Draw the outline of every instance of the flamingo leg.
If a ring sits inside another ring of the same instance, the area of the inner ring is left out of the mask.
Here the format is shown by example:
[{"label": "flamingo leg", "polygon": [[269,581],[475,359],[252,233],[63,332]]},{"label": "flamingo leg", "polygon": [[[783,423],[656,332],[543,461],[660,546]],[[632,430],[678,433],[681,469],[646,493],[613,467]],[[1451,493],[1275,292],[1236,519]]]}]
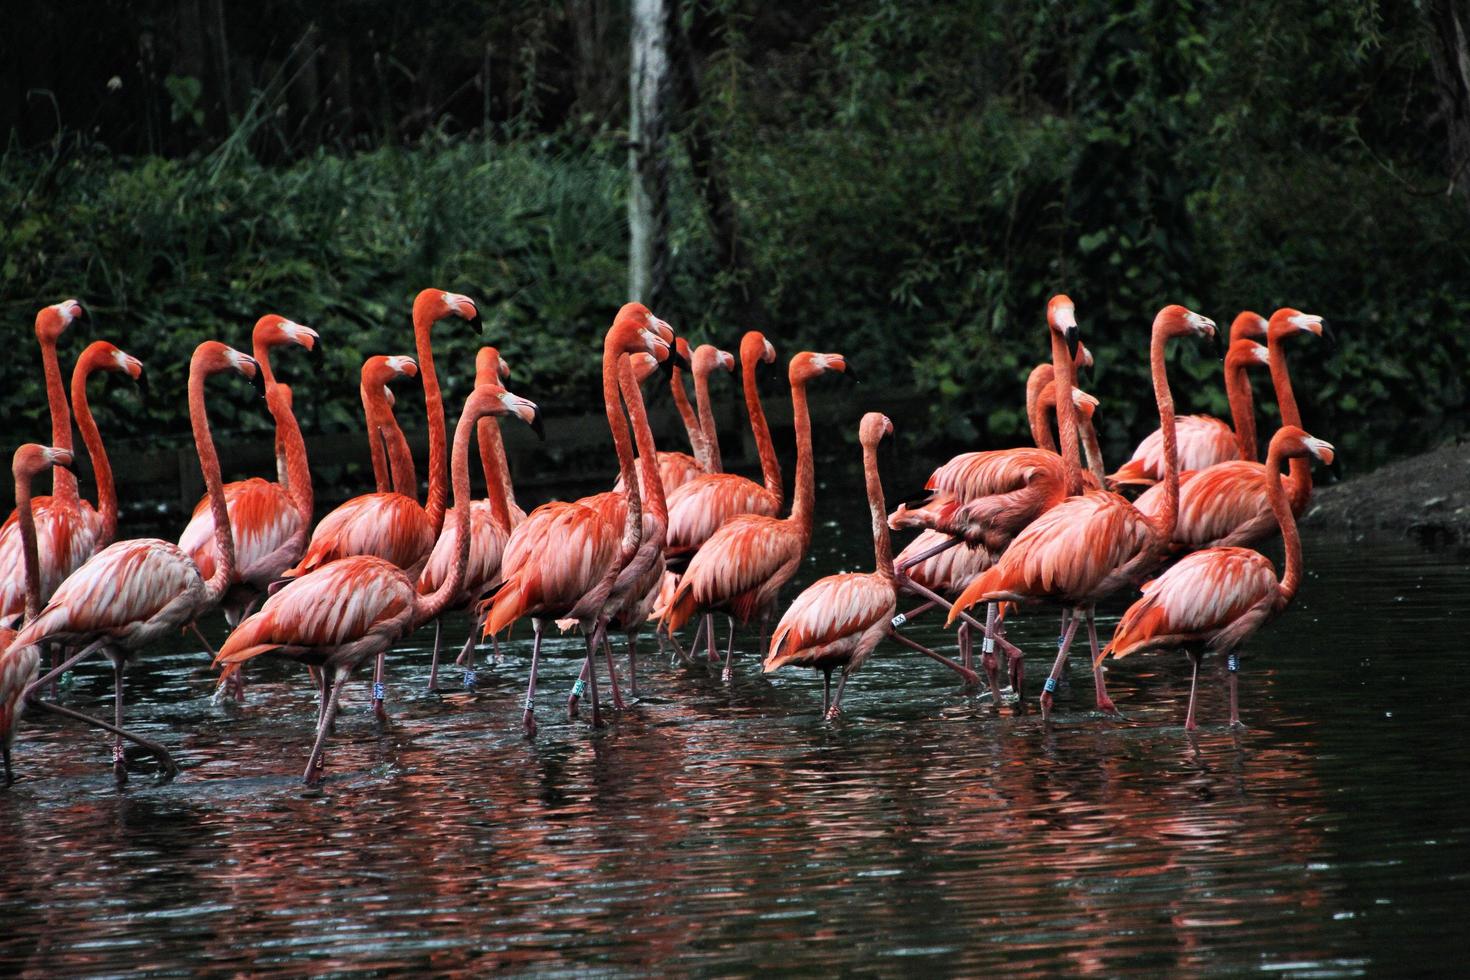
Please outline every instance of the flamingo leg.
[{"label": "flamingo leg", "polygon": [[[914,594],[937,604],[950,607],[951,602],[929,588],[906,577],[898,579],[900,587],[907,589]],[[984,625],[967,611],[958,612],[956,617],[978,630],[984,629]]]},{"label": "flamingo leg", "polygon": [[823,704],[823,711],[824,715],[830,707],[831,701],[831,680],[832,668],[828,667],[823,670],[824,680],[824,688],[823,693],[824,697]]},{"label": "flamingo leg", "polygon": [[497,664],[500,662],[501,656],[497,636],[493,633],[491,636],[492,654],[492,663]]},{"label": "flamingo leg", "polygon": [[1051,672],[1048,677],[1040,701],[1043,721],[1048,721],[1053,702],[1053,694],[1065,666],[1072,641],[1080,621],[1077,616],[1068,616],[1066,632],[1059,638],[1059,651]]},{"label": "flamingo leg", "polygon": [[973,656],[970,626],[966,623],[961,623],[958,632],[958,644],[961,654],[961,663],[968,669],[973,669]]},{"label": "flamingo leg", "polygon": [[1230,726],[1235,729],[1244,727],[1239,717],[1238,696],[1238,681],[1239,659],[1237,653],[1231,652],[1226,655],[1227,682],[1229,695],[1230,715]]},{"label": "flamingo leg", "polygon": [[716,651],[716,640],[712,613],[706,613],[704,617],[704,625],[706,633],[708,661],[712,662],[718,662],[719,658]]},{"label": "flamingo leg", "polygon": [[434,642],[431,660],[431,671],[427,690],[431,693],[437,691],[437,676],[441,647],[442,619],[436,618],[434,622]]},{"label": "flamingo leg", "polygon": [[592,634],[587,635],[587,657],[586,664],[587,674],[590,686],[590,698],[592,706],[592,727],[597,728],[602,727],[596,669],[596,652],[599,640],[602,634],[602,626],[599,622],[594,628]]},{"label": "flamingo leg", "polygon": [[524,705],[523,720],[523,727],[527,738],[534,738],[536,734],[536,726],[533,711],[539,661],[542,639],[542,627],[539,620],[533,620],[533,649],[528,688]]},{"label": "flamingo leg", "polygon": [[475,660],[476,648],[475,639],[479,628],[478,624],[475,629],[471,630],[455,663],[464,666],[464,686],[466,690],[472,690],[476,682]]},{"label": "flamingo leg", "polygon": [[212,661],[217,655],[215,649],[202,632],[196,623],[190,623],[189,628],[204,647],[205,651],[209,654]]},{"label": "flamingo leg", "polygon": [[1097,710],[1120,717],[1122,716],[1107,692],[1104,674],[1100,659],[1100,652],[1095,621],[1095,606],[1089,606],[1086,612],[1086,618],[1092,658]]},{"label": "flamingo leg", "polygon": [[82,650],[57,665],[45,675],[27,685],[23,692],[23,697],[29,702],[38,695],[34,693],[54,680],[81,661],[92,654],[106,647],[109,641],[106,637],[85,646]]},{"label": "flamingo leg", "polygon": [[736,633],[736,623],[733,616],[727,616],[729,627],[729,634],[727,644],[727,648],[722,675],[722,682],[729,683],[733,678],[733,656]]},{"label": "flamingo leg", "polygon": [[899,563],[895,569],[896,574],[905,582],[911,581],[906,573],[908,569],[948,550],[962,543],[962,538],[951,536],[944,541],[926,550]]},{"label": "flamingo leg", "polygon": [[1196,716],[1195,717],[1198,674],[1200,659],[1200,653],[1191,650],[1188,654],[1192,663],[1191,687],[1185,726],[1185,730],[1192,732],[1197,729]]},{"label": "flamingo leg", "polygon": [[630,674],[630,696],[638,697],[636,664],[638,635],[639,630],[635,628],[626,632],[627,640]]},{"label": "flamingo leg", "polygon": [[937,604],[933,599],[925,601],[908,612],[900,614],[894,617],[894,624],[895,628],[903,625],[933,607]]},{"label": "flamingo leg", "polygon": [[610,639],[604,627],[601,631],[603,642],[603,647],[610,677],[610,683],[614,709],[620,711],[625,710],[625,706],[621,696],[616,672],[613,652]]},{"label": "flamingo leg", "polygon": [[375,662],[375,669],[372,687],[372,709],[375,716],[380,725],[386,725],[389,720],[384,706],[385,694],[385,686],[383,682],[385,663],[386,651],[378,653]]},{"label": "flamingo leg", "polygon": [[[890,628],[889,637],[902,644],[940,663],[959,674],[968,688],[979,686],[980,682],[978,675],[971,669],[926,647]],[[839,700],[841,683],[839,681]],[[842,677],[846,678],[846,670]]]},{"label": "flamingo leg", "polygon": [[302,779],[306,785],[313,786],[319,783],[322,776],[324,744],[338,709],[342,689],[349,676],[349,671],[337,668],[318,728],[315,741]]},{"label": "flamingo leg", "polygon": [[848,670],[844,669],[840,676],[835,694],[830,704],[824,712],[824,719],[829,722],[837,720],[840,715],[840,704],[845,688],[846,681],[850,675]]},{"label": "flamingo leg", "polygon": [[990,602],[987,606],[987,617],[982,648],[981,662],[986,672],[993,703],[997,705],[1000,703],[1000,692],[998,670],[998,663],[994,650],[995,644],[993,634],[995,628],[996,612],[996,605]]},{"label": "flamingo leg", "polygon": [[124,699],[123,690],[126,660],[118,650],[108,650],[113,661],[115,690],[114,695],[114,725],[117,730],[114,734],[113,761],[114,774],[119,787],[127,783],[126,763],[121,732],[123,724]]},{"label": "flamingo leg", "polygon": [[[162,781],[167,782],[177,774],[178,768],[165,748],[159,744],[84,713],[49,702],[36,697],[27,698],[27,704],[33,708],[60,716],[111,732],[131,741],[155,756],[163,769]],[[7,748],[6,755],[8,772],[9,753]]]}]

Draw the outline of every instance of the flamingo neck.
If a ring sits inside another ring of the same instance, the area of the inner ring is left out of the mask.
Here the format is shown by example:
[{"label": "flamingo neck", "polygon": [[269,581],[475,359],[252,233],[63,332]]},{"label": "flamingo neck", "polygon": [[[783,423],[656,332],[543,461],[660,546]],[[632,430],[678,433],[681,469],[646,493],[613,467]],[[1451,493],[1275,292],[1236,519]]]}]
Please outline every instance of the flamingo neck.
[{"label": "flamingo neck", "polygon": [[1054,369],[1050,363],[1037,366],[1028,377],[1026,392],[1026,412],[1032,435],[1033,441],[1037,448],[1054,452],[1058,449],[1052,436],[1045,409],[1041,401],[1041,394],[1047,383],[1053,381]]},{"label": "flamingo neck", "polygon": [[307,452],[301,430],[292,410],[283,406],[276,416],[277,436],[284,459],[285,481],[283,481],[289,495],[302,519],[302,534],[306,533],[311,526],[314,509],[314,491]]},{"label": "flamingo neck", "polygon": [[605,342],[603,361],[603,394],[607,419],[617,455],[626,505],[626,515],[621,546],[622,554],[619,566],[624,565],[636,554],[641,537],[641,502],[630,437],[619,394],[619,363],[623,355],[609,342]]},{"label": "flamingo neck", "polygon": [[742,374],[745,402],[760,460],[765,488],[776,500],[778,509],[784,498],[784,493],[779,466],[766,417],[761,403],[756,380],[756,366],[758,358],[743,359]]},{"label": "flamingo neck", "polygon": [[206,583],[206,589],[211,601],[218,600],[235,577],[236,557],[230,520],[224,492],[219,462],[208,421],[204,390],[206,373],[191,369],[188,387],[188,400],[191,425],[214,524],[215,541],[219,557],[214,573]]},{"label": "flamingo neck", "polygon": [[418,624],[438,617],[462,588],[467,569],[470,540],[470,513],[469,444],[478,420],[469,412],[468,406],[456,425],[452,456],[452,478],[454,521],[444,523],[453,537],[455,559],[447,577],[435,590],[427,595],[415,597],[415,619]]},{"label": "flamingo neck", "polygon": [[1099,485],[1106,486],[1105,467],[1099,440],[1095,426],[1089,418],[1084,417],[1081,422],[1081,433],[1087,468],[1099,480]]},{"label": "flamingo neck", "polygon": [[[39,340],[41,347],[44,377],[52,429],[51,445],[68,450],[73,450],[71,419],[65,387],[62,380],[55,341],[42,336]],[[52,467],[52,497],[74,508],[79,500],[79,493],[77,479],[74,473],[63,467]]]},{"label": "flamingo neck", "polygon": [[670,384],[674,402],[690,443],[692,452],[701,470],[709,473],[709,455],[704,432],[684,387],[682,370],[676,366],[671,373]]},{"label": "flamingo neck", "polygon": [[17,517],[22,541],[25,581],[25,618],[28,622],[41,611],[41,586],[37,534],[32,505],[31,477],[27,474],[16,473],[14,486]]},{"label": "flamingo neck", "polygon": [[1151,521],[1156,533],[1156,545],[1164,549],[1172,539],[1177,525],[1179,498],[1178,454],[1175,409],[1167,378],[1166,355],[1167,335],[1161,330],[1155,329],[1152,334],[1150,352],[1151,374],[1158,409],[1165,456],[1164,503],[1162,510]]},{"label": "flamingo neck", "polygon": [[362,403],[376,490],[379,493],[387,493],[392,489],[391,478],[388,467],[381,429],[381,421],[375,399],[367,383],[361,383],[360,388],[360,397]]},{"label": "flamingo neck", "polygon": [[501,529],[507,533],[511,530],[508,480],[502,467],[504,462],[504,447],[498,419],[490,416],[479,420],[477,424],[477,442],[492,518]]},{"label": "flamingo neck", "polygon": [[700,427],[706,450],[706,462],[705,471],[711,473],[723,473],[723,464],[709,390],[709,372],[696,370],[694,374],[694,387]]},{"label": "flamingo neck", "polygon": [[414,461],[406,438],[396,419],[396,415],[390,406],[384,405],[379,435],[385,448],[392,487],[394,491],[413,500],[418,500],[418,484]]},{"label": "flamingo neck", "polygon": [[863,450],[864,476],[871,517],[876,571],[885,578],[890,579],[894,577],[893,557],[886,514],[886,507],[877,458],[877,447],[864,445]]},{"label": "flamingo neck", "polygon": [[1257,459],[1257,437],[1254,417],[1253,396],[1247,369],[1243,366],[1231,365],[1225,368],[1225,385],[1231,411],[1234,434],[1241,459],[1251,461]]},{"label": "flamingo neck", "polygon": [[[425,399],[429,446],[429,479],[425,508],[436,536],[442,530],[448,494],[447,479],[447,440],[445,414],[434,362],[430,334],[434,322],[427,312],[414,311],[414,329],[417,359]],[[389,437],[389,452],[394,448]]]},{"label": "flamingo neck", "polygon": [[794,494],[790,519],[796,523],[804,541],[809,541],[812,531],[814,511],[814,464],[812,452],[811,429],[805,380],[797,380],[792,383],[793,422],[795,430],[797,454]]},{"label": "flamingo neck", "polygon": [[1273,448],[1269,451],[1265,468],[1266,492],[1270,506],[1280,526],[1284,544],[1285,560],[1284,574],[1277,588],[1276,609],[1283,608],[1295,596],[1300,584],[1302,573],[1302,559],[1300,539],[1295,519],[1282,486],[1280,453]]},{"label": "flamingo neck", "polygon": [[[1269,367],[1282,424],[1302,427],[1301,417],[1295,397],[1289,373],[1282,337],[1273,331],[1267,339]],[[1306,459],[1294,457],[1289,462],[1291,496],[1298,509],[1303,508],[1310,497],[1312,488],[1310,463]]]},{"label": "flamingo neck", "polygon": [[625,357],[622,361],[619,380],[621,393],[627,408],[637,447],[637,460],[641,490],[646,497],[645,505],[649,515],[657,526],[667,528],[666,498],[658,470],[656,449],[640,387],[633,378],[630,364]]},{"label": "flamingo neck", "polygon": [[1059,450],[1063,463],[1068,495],[1074,496],[1082,493],[1079,441],[1075,406],[1072,393],[1075,386],[1075,365],[1066,343],[1061,334],[1055,330],[1050,330],[1051,335],[1057,420],[1060,440]]},{"label": "flamingo neck", "polygon": [[72,373],[71,396],[76,423],[91,460],[97,491],[97,509],[101,518],[101,527],[96,547],[98,551],[112,543],[116,536],[118,521],[117,499],[113,472],[102,440],[89,406],[86,389],[92,370],[80,359]]}]

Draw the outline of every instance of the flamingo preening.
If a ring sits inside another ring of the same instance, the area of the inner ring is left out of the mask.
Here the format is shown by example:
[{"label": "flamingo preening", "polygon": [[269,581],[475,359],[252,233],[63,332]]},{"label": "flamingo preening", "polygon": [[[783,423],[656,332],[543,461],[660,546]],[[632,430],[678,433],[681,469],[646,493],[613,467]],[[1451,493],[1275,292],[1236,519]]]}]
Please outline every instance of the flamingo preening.
[{"label": "flamingo preening", "polygon": [[[1207,415],[1187,415],[1176,419],[1176,436],[1179,470],[1183,472],[1201,469],[1223,461],[1256,458],[1255,429],[1249,381],[1244,371],[1255,363],[1248,360],[1233,361],[1227,356],[1224,368],[1225,388],[1232,415],[1232,424]],[[1162,478],[1164,467],[1162,429],[1156,429],[1140,443],[1128,461],[1109,478],[1117,485],[1156,485]],[[1235,318],[1229,332],[1229,349],[1234,350],[1239,341],[1262,339],[1267,337],[1267,321],[1253,311],[1244,311]]]},{"label": "flamingo preening", "polygon": [[234,578],[235,555],[219,464],[210,430],[204,394],[208,376],[232,371],[261,383],[255,360],[214,340],[197,346],[190,361],[188,402],[194,438],[214,518],[218,561],[207,580],[191,558],[174,543],[148,537],[117,542],[98,552],[58,586],[47,605],[19,631],[14,642],[23,646],[54,642],[82,648],[79,652],[26,689],[27,699],[49,681],[94,652],[103,652],[113,660],[115,681],[114,771],[121,782],[127,779],[121,739],[128,736],[154,753],[170,778],[177,770],[166,750],[122,731],[124,669],[129,658],[138,650],[189,625],[220,601]]},{"label": "flamingo preening", "polygon": [[[892,422],[880,413],[865,413],[858,434],[863,454],[865,484],[871,516],[876,570],[870,573],[847,573],[827,576],[810,585],[793,602],[780,619],[764,658],[763,671],[768,674],[788,665],[812,667],[824,673],[824,715],[829,720],[837,719],[847,679],[858,670],[883,638],[890,637],[958,671],[972,684],[979,683],[973,672],[902,636],[892,624],[897,602],[897,588],[884,499],[877,462],[877,448],[882,439],[892,434]],[[840,667],[842,671],[834,700],[830,691],[831,671]]]},{"label": "flamingo preening", "polygon": [[[1174,304],[1161,310],[1154,320],[1150,349],[1151,374],[1165,443],[1165,505],[1162,515],[1154,519],[1140,513],[1124,497],[1103,490],[1074,494],[1045,512],[1019,533],[996,564],[973,580],[951,607],[949,622],[978,600],[1023,602],[1045,599],[1060,603],[1071,612],[1059,643],[1059,651],[1041,698],[1043,718],[1049,717],[1054,691],[1080,620],[1085,616],[1096,656],[1096,635],[1092,609],[1097,601],[1151,572],[1167,556],[1178,511],[1178,476],[1173,403],[1167,380],[1165,357],[1167,341],[1175,336],[1214,336],[1214,321]],[[1099,667],[1093,668],[1098,709],[1116,713]],[[1077,448],[1075,426],[1062,426],[1063,458],[1074,467]],[[1059,392],[1059,413],[1063,419],[1072,414],[1070,399],[1063,406]]]},{"label": "flamingo preening", "polygon": [[621,570],[636,555],[642,535],[641,503],[631,441],[620,398],[620,358],[640,352],[667,355],[673,331],[640,303],[627,303],[620,309],[604,339],[602,366],[603,405],[618,458],[625,512],[620,526],[609,523],[599,511],[578,502],[553,502],[537,508],[512,532],[502,558],[503,587],[479,609],[485,620],[484,635],[497,634],[522,617],[532,617],[534,637],[531,666],[522,725],[530,737],[536,730],[533,708],[544,625],[548,620],[575,619],[586,641],[594,727],[601,724],[595,660],[605,603]]},{"label": "flamingo preening", "polygon": [[417,366],[411,357],[375,355],[365,360],[361,370],[360,392],[377,494],[394,492],[416,500],[418,491],[414,464],[407,441],[394,416],[395,397],[387,386],[397,378],[418,376]]},{"label": "flamingo preening", "polygon": [[289,657],[319,669],[322,697],[316,737],[303,778],[310,785],[321,778],[325,739],[335,717],[342,689],[352,672],[365,661],[380,657],[412,629],[438,616],[461,588],[470,552],[470,492],[468,466],[470,442],[478,420],[491,415],[515,414],[535,426],[540,417],[538,407],[494,384],[483,384],[472,392],[456,427],[452,454],[454,519],[446,522],[443,535],[452,539],[456,559],[448,575],[433,592],[421,593],[407,571],[378,556],[349,556],[326,563],[286,584],[266,600],[260,611],[243,621],[222,644],[216,662],[224,666],[221,684],[244,663],[267,652]]},{"label": "flamingo preening", "polygon": [[429,442],[429,484],[426,504],[421,507],[415,498],[398,493],[373,493],[350,499],[325,516],[313,531],[304,556],[282,576],[297,577],[338,558],[356,555],[375,555],[417,576],[425,564],[443,525],[447,495],[447,453],[444,409],[433,358],[430,332],[435,323],[452,315],[467,321],[479,332],[481,318],[475,303],[465,296],[428,288],[417,294],[412,310],[418,365],[425,396]]},{"label": "flamingo preening", "polygon": [[670,635],[683,626],[696,611],[724,611],[732,621],[723,676],[728,682],[732,675],[735,626],[758,620],[763,622],[770,614],[780,588],[791,579],[806,554],[812,531],[815,501],[815,476],[806,386],[813,379],[832,370],[853,378],[844,355],[802,352],[791,359],[788,372],[791,389],[797,450],[797,470],[791,514],[786,518],[747,513],[729,518],[703,543],[690,562],[663,615]]},{"label": "flamingo preening", "polygon": [[1279,579],[1271,561],[1257,552],[1241,547],[1216,547],[1193,552],[1142,588],[1144,595],[1128,608],[1107,647],[1095,656],[1098,663],[1110,653],[1116,658],[1149,649],[1184,648],[1194,666],[1185,729],[1196,729],[1196,700],[1199,663],[1203,651],[1226,654],[1231,726],[1240,726],[1237,687],[1238,655],[1235,651],[1268,619],[1282,612],[1293,600],[1302,579],[1302,552],[1294,517],[1281,481],[1282,459],[1303,460],[1313,456],[1330,466],[1335,456],[1331,444],[1308,435],[1299,426],[1287,424],[1271,440],[1265,467],[1259,478],[1285,543],[1285,568]]},{"label": "flamingo preening", "polygon": [[[1251,458],[1224,462],[1181,475],[1178,518],[1173,535],[1174,549],[1185,550],[1221,546],[1243,546],[1257,543],[1274,533],[1278,525],[1262,486],[1263,465]],[[1267,355],[1283,424],[1301,428],[1301,418],[1292,387],[1283,344],[1286,338],[1301,333],[1312,334],[1330,344],[1333,338],[1321,316],[1284,308],[1273,314],[1268,328]],[[1300,516],[1310,499],[1312,487],[1311,468],[1305,459],[1292,457],[1287,494],[1294,516]],[[1139,497],[1135,504],[1144,514],[1157,515],[1164,503],[1159,488],[1151,488]]]}]

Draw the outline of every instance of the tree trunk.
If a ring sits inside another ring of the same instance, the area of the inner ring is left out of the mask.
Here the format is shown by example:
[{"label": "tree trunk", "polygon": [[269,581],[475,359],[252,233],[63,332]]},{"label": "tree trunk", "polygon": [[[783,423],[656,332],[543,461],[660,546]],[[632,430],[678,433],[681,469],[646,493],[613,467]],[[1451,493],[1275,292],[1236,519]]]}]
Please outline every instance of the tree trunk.
[{"label": "tree trunk", "polygon": [[1462,0],[1428,0],[1423,9],[1428,29],[1427,42],[1440,95],[1447,133],[1449,180],[1449,193],[1458,197],[1463,205],[1470,207],[1470,116],[1470,16]]},{"label": "tree trunk", "polygon": [[629,298],[655,308],[667,285],[668,189],[667,129],[668,66],[667,0],[632,0],[630,76],[630,136],[629,163],[632,188],[629,198],[630,249],[629,254]]}]

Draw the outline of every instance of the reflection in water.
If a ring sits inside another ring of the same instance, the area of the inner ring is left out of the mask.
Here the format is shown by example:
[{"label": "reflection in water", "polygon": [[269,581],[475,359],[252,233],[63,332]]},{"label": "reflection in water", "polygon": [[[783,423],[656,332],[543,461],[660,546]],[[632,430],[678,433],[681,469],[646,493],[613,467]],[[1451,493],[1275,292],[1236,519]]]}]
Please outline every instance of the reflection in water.
[{"label": "reflection in water", "polygon": [[[1397,969],[1410,942],[1416,969],[1449,969],[1460,953],[1443,934],[1457,907],[1444,871],[1466,865],[1466,811],[1452,778],[1466,703],[1435,683],[1463,630],[1470,571],[1451,557],[1380,547],[1367,573],[1361,545],[1307,540],[1310,575],[1297,605],[1251,645],[1241,679],[1246,733],[1226,731],[1223,680],[1214,672],[1201,695],[1203,730],[1191,738],[1179,726],[1189,675],[1184,657],[1138,656],[1115,666],[1109,680],[1126,721],[1094,715],[1083,668],[1052,725],[963,693],[940,667],[885,646],[853,682],[843,723],[822,723],[814,677],[741,675],[727,688],[715,673],[652,662],[641,672],[642,700],[604,734],[558,717],[543,697],[538,741],[521,739],[517,712],[530,638],[518,635],[475,692],[426,696],[428,632],[394,658],[391,730],[376,730],[361,682],[348,692],[323,791],[297,785],[301,739],[315,716],[308,684],[287,664],[260,670],[244,707],[211,705],[207,657],[183,647],[142,657],[130,679],[142,731],[174,747],[185,772],[162,788],[141,776],[119,793],[102,767],[106,738],[32,719],[17,742],[18,784],[0,795],[0,969],[38,974],[205,968],[260,971],[518,966],[720,971],[839,966],[1085,973],[1280,970],[1334,974]],[[807,579],[864,558],[866,542],[841,540],[831,526],[820,529]],[[565,692],[579,666],[576,639],[553,641],[542,689]],[[95,709],[110,692],[102,667],[83,671],[64,698]],[[1039,670],[1054,619],[1049,612],[1016,625]],[[916,631],[922,642],[943,643],[934,619]]]}]

